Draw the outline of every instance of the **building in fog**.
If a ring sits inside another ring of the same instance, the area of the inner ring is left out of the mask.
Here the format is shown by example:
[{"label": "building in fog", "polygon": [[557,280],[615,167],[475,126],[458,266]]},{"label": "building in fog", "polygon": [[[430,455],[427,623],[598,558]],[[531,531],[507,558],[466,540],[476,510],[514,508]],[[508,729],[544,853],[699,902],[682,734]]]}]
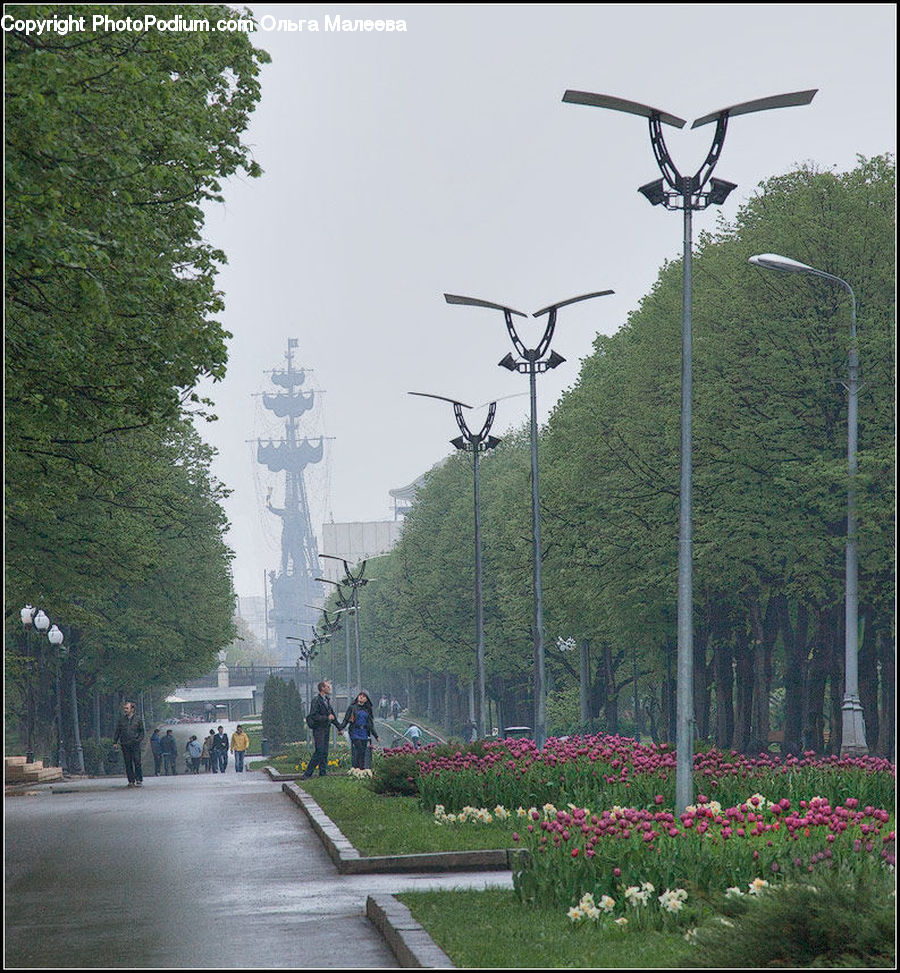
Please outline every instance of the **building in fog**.
[{"label": "building in fog", "polygon": [[322,577],[339,582],[344,575],[344,568],[341,562],[331,559],[336,556],[347,561],[348,565],[352,568],[360,562],[374,556],[388,553],[398,541],[402,531],[403,520],[387,521],[336,523],[324,524],[322,528],[322,552],[333,557],[322,559]]}]

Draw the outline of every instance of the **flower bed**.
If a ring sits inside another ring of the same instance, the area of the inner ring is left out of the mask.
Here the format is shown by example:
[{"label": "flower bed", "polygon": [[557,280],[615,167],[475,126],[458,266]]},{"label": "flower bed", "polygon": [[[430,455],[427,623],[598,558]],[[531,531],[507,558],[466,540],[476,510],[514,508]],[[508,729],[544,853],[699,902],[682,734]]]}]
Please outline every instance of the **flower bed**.
[{"label": "flower bed", "polygon": [[[479,749],[463,748],[451,754],[439,754],[431,748],[415,751],[418,768],[417,788],[424,808],[429,811],[439,804],[456,811],[467,805],[540,806],[548,802],[592,807],[674,805],[676,751],[667,745],[646,745],[624,737],[601,735],[548,740],[542,751],[530,740],[506,740],[486,743]],[[818,757],[811,753],[783,758],[764,753],[753,757],[734,752],[710,750],[694,755],[695,789],[719,801],[724,806],[739,804],[750,792],[761,791],[795,803],[819,794],[835,805],[853,797],[865,806],[894,807],[895,766],[880,758]],[[406,748],[385,753],[409,753]]]},{"label": "flower bed", "polygon": [[531,809],[529,823],[513,837],[529,853],[527,863],[514,874],[515,888],[523,900],[568,906],[589,892],[598,902],[605,896],[612,900],[628,899],[627,890],[649,883],[656,888],[684,890],[718,908],[729,890],[757,890],[761,884],[806,880],[818,870],[840,870],[850,875],[870,869],[893,869],[895,862],[895,835],[892,816],[887,810],[858,804],[852,797],[836,807],[818,796],[795,807],[788,798],[768,802],[761,794],[726,809],[704,797],[703,802],[686,810],[678,819],[669,811],[617,806],[597,813],[579,807]]}]

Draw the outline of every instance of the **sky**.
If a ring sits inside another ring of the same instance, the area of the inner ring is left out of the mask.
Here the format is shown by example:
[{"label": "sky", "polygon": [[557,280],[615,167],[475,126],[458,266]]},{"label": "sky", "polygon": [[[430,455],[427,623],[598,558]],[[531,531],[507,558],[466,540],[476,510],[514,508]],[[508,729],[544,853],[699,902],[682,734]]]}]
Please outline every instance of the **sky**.
[{"label": "sky", "polygon": [[[636,188],[659,177],[645,118],[561,101],[567,88],[614,95],[693,120],[721,108],[783,92],[818,89],[812,104],[732,118],[715,176],[739,184],[724,205],[694,215],[694,238],[733,216],[766,179],[807,163],[846,172],[863,157],[896,151],[896,7],[892,4],[781,4],[393,5],[249,4],[264,29],[251,36],[273,59],[262,70],[262,96],[244,138],[265,175],[227,180],[222,203],[208,209],[205,237],[229,256],[218,280],[227,305],[220,319],[230,333],[228,377],[201,390],[214,399],[218,422],[202,425],[201,435],[219,451],[212,471],[233,492],[225,504],[237,594],[262,597],[264,571],[279,567],[280,521],[263,509],[267,491],[281,504],[284,478],[255,464],[255,440],[282,434],[261,405],[260,392],[272,389],[266,370],[283,367],[289,337],[298,341],[294,363],[309,370],[304,388],[321,390],[317,408],[304,419],[302,434],[326,437],[325,461],[307,470],[313,529],[321,539],[321,523],[393,519],[390,490],[408,485],[450,453],[458,431],[449,404],[407,395],[420,390],[477,405],[527,391],[527,378],[496,366],[512,347],[500,312],[446,304],[444,293],[468,295],[531,312],[572,296],[611,288],[615,294],[561,310],[552,347],[568,361],[537,379],[540,420],[575,381],[596,335],[617,332],[650,289],[664,261],[681,256],[682,214],[650,206]],[[691,131],[665,127],[666,144],[679,171],[693,174],[709,152],[714,125]],[[325,31],[327,16],[406,22],[403,32]],[[502,435],[528,421],[528,397],[499,400],[493,434]],[[517,318],[526,346],[537,344],[544,325]],[[320,32],[279,30],[284,21],[317,20]],[[486,409],[473,410],[468,425],[480,428]]]}]

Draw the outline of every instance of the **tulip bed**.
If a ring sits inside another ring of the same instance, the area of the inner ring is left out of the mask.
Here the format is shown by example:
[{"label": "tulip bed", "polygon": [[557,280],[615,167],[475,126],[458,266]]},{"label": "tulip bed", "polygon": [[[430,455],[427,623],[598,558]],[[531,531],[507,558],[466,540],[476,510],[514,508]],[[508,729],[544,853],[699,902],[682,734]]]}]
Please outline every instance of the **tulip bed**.
[{"label": "tulip bed", "polygon": [[606,897],[629,914],[627,889],[649,885],[657,891],[683,889],[691,900],[720,911],[727,897],[758,893],[761,888],[783,882],[809,882],[822,870],[846,872],[848,878],[862,872],[884,872],[895,865],[895,833],[892,813],[869,805],[861,809],[853,797],[834,807],[824,798],[803,799],[795,808],[786,797],[776,802],[755,794],[747,801],[724,810],[714,801],[690,807],[678,818],[666,810],[615,807],[595,813],[575,806],[560,811],[551,806],[530,811],[530,822],[513,837],[529,853],[527,863],[513,875],[521,899],[566,907],[588,893],[598,901]]},{"label": "tulip bed", "polygon": [[644,745],[628,738],[602,735],[549,740],[542,751],[529,740],[503,740],[441,756],[427,749],[417,752],[419,801],[429,812],[439,805],[443,814],[471,806],[518,808],[514,840],[529,853],[513,876],[521,900],[570,908],[583,901],[604,902],[608,916],[638,918],[633,890],[653,886],[659,905],[668,891],[685,897],[669,902],[663,912],[680,911],[683,900],[693,907],[721,911],[729,889],[731,896],[752,893],[769,884],[812,880],[822,870],[852,874],[893,871],[895,769],[889,762],[875,758],[817,757],[811,753],[782,759],[765,753],[755,757],[712,750],[694,755],[695,804],[677,819],[674,814],[675,752],[669,746]]},{"label": "tulip bed", "polygon": [[[506,740],[487,743],[477,749],[461,749],[451,755],[437,756],[429,747],[416,752],[418,763],[418,790],[423,807],[430,812],[438,803],[451,811],[467,806],[539,807],[549,802],[563,807],[568,804],[601,809],[615,805],[639,807],[674,806],[676,751],[668,745],[641,744],[627,737],[600,735],[548,740],[542,751],[530,740]],[[755,791],[796,802],[820,795],[835,805],[854,797],[862,806],[893,807],[896,770],[890,762],[879,758],[816,757],[813,753],[781,758],[766,753],[752,757],[732,751],[707,750],[694,755],[695,793],[704,793],[724,806],[738,805]]]}]

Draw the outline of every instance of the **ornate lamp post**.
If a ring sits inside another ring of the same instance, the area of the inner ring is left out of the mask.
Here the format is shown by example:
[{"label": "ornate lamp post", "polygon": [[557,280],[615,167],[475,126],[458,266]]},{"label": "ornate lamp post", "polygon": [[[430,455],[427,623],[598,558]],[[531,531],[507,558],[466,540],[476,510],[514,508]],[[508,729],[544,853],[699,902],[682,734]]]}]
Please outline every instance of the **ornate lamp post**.
[{"label": "ornate lamp post", "polygon": [[550,348],[559,309],[578,302],[614,293],[612,289],[583,295],[551,305],[533,314],[535,318],[548,314],[548,318],[543,335],[536,347],[527,349],[517,332],[511,316],[527,317],[524,313],[505,306],[474,298],[445,294],[446,303],[494,309],[503,312],[509,336],[519,357],[507,354],[499,365],[512,371],[529,374],[532,504],[533,631],[534,653],[535,741],[541,749],[546,741],[546,701],[541,562],[540,518],[538,476],[536,376],[563,363],[566,359]]},{"label": "ornate lamp post", "polygon": [[486,703],[484,647],[482,563],[480,509],[479,461],[480,454],[499,445],[500,439],[489,434],[494,421],[496,410],[496,400],[488,403],[488,414],[479,432],[473,432],[467,425],[462,410],[473,408],[459,401],[428,393],[412,392],[408,394],[450,402],[453,406],[454,415],[461,435],[450,442],[459,450],[473,454],[474,506],[475,584],[476,658],[477,710],[476,718],[478,737],[483,740],[486,735]]},{"label": "ornate lamp post", "polygon": [[837,276],[777,254],[762,254],[749,257],[751,263],[761,268],[822,278],[846,291],[851,299],[850,345],[848,356],[848,479],[845,563],[845,681],[842,715],[841,755],[862,756],[868,753],[863,715],[858,693],[858,564],[855,483],[858,470],[857,451],[858,423],[859,364],[856,322],[856,297],[848,282]]},{"label": "ornate lamp post", "polygon": [[[333,585],[337,588],[338,608],[336,614],[341,612],[356,613],[356,608],[352,598],[347,598],[343,592],[341,583],[330,579],[319,577],[314,580]],[[349,625],[344,625],[345,637],[346,659],[346,685],[348,700],[348,704],[350,699],[351,685],[351,669],[350,632]]]},{"label": "ornate lamp post", "polygon": [[693,798],[693,681],[692,486],[692,212],[723,203],[736,185],[712,176],[723,147],[729,117],[766,110],[809,104],[817,91],[813,89],[779,95],[742,103],[713,112],[693,122],[692,128],[717,122],[712,144],[703,163],[693,176],[684,176],[677,169],[666,147],[662,129],[663,123],[680,129],[686,124],[685,120],[650,106],[603,94],[569,90],[564,93],[563,102],[605,108],[648,118],[652,150],[663,177],[638,189],[653,206],[663,204],[667,210],[683,210],[682,378],[681,387],[681,457],[678,562],[678,617],[676,814],[682,814]]},{"label": "ornate lamp post", "polygon": [[[358,609],[359,605],[358,598],[358,590],[368,584],[370,579],[364,577],[367,560],[361,561],[356,574],[352,572],[348,563],[345,559],[335,555],[319,554],[319,557],[342,561],[344,567],[345,575],[340,584],[346,587],[350,587],[352,591],[350,606],[354,614],[355,650],[356,654],[357,684],[357,691],[362,685],[360,645],[359,638]],[[350,688],[348,678],[348,694]]]},{"label": "ornate lamp post", "polygon": [[34,627],[35,608],[29,604],[21,609],[20,616],[24,631],[27,679],[26,696],[26,763],[34,763],[35,702],[34,689],[34,681],[37,671],[37,659],[32,659],[31,646],[31,633]]},{"label": "ornate lamp post", "polygon": [[56,704],[58,743],[58,765],[64,772],[66,769],[66,761],[64,741],[62,715],[60,669],[60,659],[68,653],[63,645],[64,637],[62,632],[55,623],[49,630],[47,634],[48,639],[56,650]]}]

